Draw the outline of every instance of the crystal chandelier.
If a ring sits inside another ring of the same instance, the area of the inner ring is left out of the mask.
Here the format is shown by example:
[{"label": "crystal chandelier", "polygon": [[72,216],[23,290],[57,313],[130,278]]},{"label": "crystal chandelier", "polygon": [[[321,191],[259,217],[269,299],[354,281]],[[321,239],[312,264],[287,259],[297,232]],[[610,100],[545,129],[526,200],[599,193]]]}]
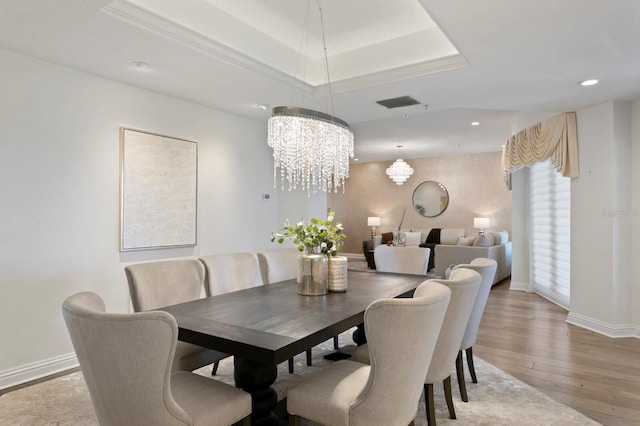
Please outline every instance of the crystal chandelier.
[{"label": "crystal chandelier", "polygon": [[397,159],[390,167],[386,169],[386,174],[400,187],[413,173],[413,169],[402,159]]},{"label": "crystal chandelier", "polygon": [[[278,168],[280,172],[281,188],[285,189],[285,179],[287,180],[289,191],[300,186],[310,194],[320,189],[324,191],[333,189],[335,193],[340,186],[344,187],[345,180],[349,175],[349,159],[354,156],[354,135],[348,124],[335,116],[309,109],[287,106],[279,106],[272,109],[272,115],[268,121],[268,146],[273,148],[274,168],[274,187],[277,183]],[[320,14],[328,92],[332,110],[333,104],[322,13],[322,8],[318,0],[316,0]]]}]

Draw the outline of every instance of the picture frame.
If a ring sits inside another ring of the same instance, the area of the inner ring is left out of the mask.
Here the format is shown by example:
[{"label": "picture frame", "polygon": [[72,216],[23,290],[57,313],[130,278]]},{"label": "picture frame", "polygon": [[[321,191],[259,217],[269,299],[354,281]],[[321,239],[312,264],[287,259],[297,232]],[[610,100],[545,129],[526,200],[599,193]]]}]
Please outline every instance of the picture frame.
[{"label": "picture frame", "polygon": [[143,250],[166,248],[196,246],[197,239],[197,142],[128,128],[120,127],[120,251]]}]

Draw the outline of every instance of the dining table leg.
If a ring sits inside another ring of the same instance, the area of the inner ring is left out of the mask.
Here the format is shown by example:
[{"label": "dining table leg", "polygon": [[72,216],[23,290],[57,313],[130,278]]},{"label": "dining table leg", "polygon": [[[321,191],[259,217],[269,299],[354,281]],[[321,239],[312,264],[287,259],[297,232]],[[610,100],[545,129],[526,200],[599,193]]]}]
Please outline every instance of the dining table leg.
[{"label": "dining table leg", "polygon": [[275,382],[277,375],[277,366],[263,364],[241,358],[236,357],[234,361],[234,377],[236,386],[251,394],[252,400],[252,405],[251,424],[261,426],[272,426],[278,424],[278,419],[273,410],[276,406],[277,402],[277,392],[270,386]]}]

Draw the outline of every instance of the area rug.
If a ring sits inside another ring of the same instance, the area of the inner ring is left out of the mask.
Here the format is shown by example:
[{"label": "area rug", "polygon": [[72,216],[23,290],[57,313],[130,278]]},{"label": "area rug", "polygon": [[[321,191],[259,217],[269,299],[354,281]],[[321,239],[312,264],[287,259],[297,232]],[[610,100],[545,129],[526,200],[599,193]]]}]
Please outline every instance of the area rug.
[{"label": "area rug", "polygon": [[[467,377],[468,404],[460,401],[454,369],[452,373],[452,380],[457,421],[449,419],[441,384],[434,386],[437,425],[487,425],[496,426],[559,425],[600,425],[580,413],[555,401],[533,388],[474,356],[479,383],[474,385]],[[11,392],[0,397],[0,425],[22,426],[61,425],[98,425],[81,372],[77,372]],[[286,361],[278,366],[278,378],[274,386],[280,399],[284,398],[288,389],[307,375],[322,368],[332,362],[322,358],[334,349],[331,340],[313,348],[313,366],[307,367],[304,353],[295,357],[295,372],[289,375]],[[221,362],[216,379],[233,385],[233,361],[229,358]],[[355,347],[350,332],[340,334],[340,344],[347,353]],[[419,426],[427,425],[423,398],[414,423]],[[210,377],[211,367],[207,366],[195,372]],[[303,425],[313,425],[310,421]]]}]

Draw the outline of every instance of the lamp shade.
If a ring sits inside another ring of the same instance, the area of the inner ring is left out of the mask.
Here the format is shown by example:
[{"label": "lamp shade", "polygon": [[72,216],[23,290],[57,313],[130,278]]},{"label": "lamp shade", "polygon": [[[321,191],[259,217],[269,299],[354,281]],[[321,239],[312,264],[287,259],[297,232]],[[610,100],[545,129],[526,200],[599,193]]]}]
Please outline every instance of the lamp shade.
[{"label": "lamp shade", "polygon": [[381,225],[381,221],[380,217],[368,217],[367,224],[369,226],[376,226],[376,227]]},{"label": "lamp shade", "polygon": [[490,219],[485,217],[476,217],[478,218],[474,218],[474,228],[478,228],[482,229],[489,228],[490,226]]}]

